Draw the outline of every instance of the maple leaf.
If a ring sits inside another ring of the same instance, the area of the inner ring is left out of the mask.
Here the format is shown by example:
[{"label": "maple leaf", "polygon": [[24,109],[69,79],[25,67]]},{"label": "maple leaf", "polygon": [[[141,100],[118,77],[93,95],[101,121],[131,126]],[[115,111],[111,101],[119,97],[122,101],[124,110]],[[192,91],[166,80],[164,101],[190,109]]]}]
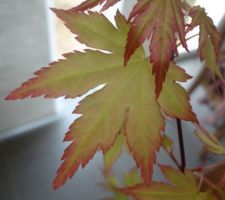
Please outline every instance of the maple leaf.
[{"label": "maple leaf", "polygon": [[[83,115],[71,125],[68,132],[65,137],[65,141],[71,141],[62,158],[63,162],[57,173],[54,183],[54,189],[63,184],[69,177],[70,179],[81,165],[83,168],[99,149],[105,153],[114,145],[121,132],[125,134],[125,140],[129,149],[141,171],[142,177],[147,184],[151,182],[152,169],[155,158],[155,152],[160,147],[161,139],[160,131],[164,129],[164,121],[154,92],[155,88],[154,78],[152,74],[152,66],[145,57],[144,50],[139,47],[125,69],[123,55],[127,34],[130,27],[123,16],[118,11],[115,17],[116,28],[109,22],[104,15],[94,12],[85,13],[53,9],[56,14],[62,19],[70,30],[77,35],[78,40],[90,47],[108,51],[108,53],[97,50],[86,49],[85,52],[75,52],[63,55],[65,59],[52,63],[47,67],[43,68],[34,74],[37,76],[22,84],[22,86],[11,93],[6,99],[22,99],[28,97],[34,97],[44,95],[44,97],[53,98],[61,96],[65,96],[65,98],[74,98],[84,94],[90,89],[102,84],[107,84],[103,89],[89,96],[80,103],[75,112]],[[182,73],[178,73],[178,78],[173,74],[176,67],[171,67],[169,78],[168,82],[173,82],[174,86],[168,86],[172,90],[177,91],[178,84],[174,81],[179,80]],[[181,101],[176,104],[171,104],[171,108],[164,111],[172,116],[172,110],[184,103]],[[163,109],[166,106],[163,100],[163,89],[160,104]],[[192,121],[193,117],[191,113],[188,120]],[[96,26],[97,22],[101,27],[101,31]],[[176,117],[182,117],[182,112],[181,115]]]},{"label": "maple leaf", "polygon": [[191,171],[186,171],[185,174],[181,173],[181,172],[169,167],[161,166],[161,170],[164,175],[169,182],[170,184],[159,182],[154,182],[150,185],[140,184],[132,187],[120,189],[120,191],[128,195],[130,195],[137,200],[192,200],[216,200],[216,198],[212,192],[211,191],[205,192],[200,192],[199,189],[199,184],[197,180]]},{"label": "maple leaf", "polygon": [[123,148],[123,146],[125,142],[124,134],[120,134],[116,140],[116,141],[112,147],[104,154],[104,173],[106,177],[109,174],[112,167],[116,160],[118,159],[122,152]]},{"label": "maple leaf", "polygon": [[[97,150],[101,150],[105,152],[111,148],[123,126],[129,149],[141,170],[142,175],[146,182],[151,182],[152,167],[155,159],[155,152],[160,146],[161,139],[160,132],[164,127],[164,122],[154,91],[155,86],[153,77],[151,71],[151,66],[145,58],[144,51],[140,49],[129,63],[127,68],[123,68],[123,51],[129,26],[124,18],[117,11],[116,20],[118,29],[112,28],[113,26],[104,16],[98,13],[89,12],[89,14],[70,12],[72,11],[55,10],[56,13],[64,19],[69,19],[73,18],[73,24],[76,24],[76,28],[79,39],[86,38],[91,36],[95,38],[96,29],[92,27],[97,23],[102,26],[102,33],[101,35],[104,39],[98,42],[98,37],[87,42],[88,45],[94,47],[100,47],[104,43],[112,47],[107,50],[113,52],[109,54],[98,51],[88,50],[84,53],[76,52],[64,55],[66,59],[50,64],[50,66],[35,73],[36,77],[25,83],[19,88],[12,92],[6,99],[15,99],[24,98],[29,96],[33,97],[43,95],[46,97],[56,97],[60,96],[71,97],[76,97],[85,93],[90,89],[100,84],[106,83],[105,88],[82,101],[76,110],[77,113],[82,113],[82,117],[73,123],[65,137],[66,141],[73,141],[66,150],[62,158],[64,161],[58,171],[54,184],[54,188],[59,187],[70,177],[75,173],[80,165],[84,167],[87,163],[94,155]],[[107,30],[110,23],[111,33],[109,37]],[[81,23],[84,18],[86,18],[86,24]],[[117,38],[117,42],[112,39],[113,35]],[[70,21],[66,23],[69,27]],[[88,22],[91,26],[86,26]]]},{"label": "maple leaf", "polygon": [[75,10],[80,11],[85,11],[94,7],[100,4],[101,4],[105,3],[104,4],[101,10],[102,11],[106,10],[110,7],[114,5],[121,0],[87,0],[83,2],[79,5],[71,9],[72,10],[77,11]]},{"label": "maple leaf", "polygon": [[133,18],[137,15],[143,12],[148,4],[149,2],[149,0],[138,0],[138,1],[134,6],[130,14],[129,13],[128,21],[131,21],[132,19]]},{"label": "maple leaf", "polygon": [[186,31],[188,32],[192,30],[196,27],[199,26],[200,31],[199,35],[199,39],[198,54],[201,59],[206,61],[206,65],[211,71],[214,75],[218,75],[221,77],[220,71],[219,70],[217,66],[217,63],[219,59],[220,51],[221,38],[219,33],[214,24],[213,23],[212,19],[206,14],[205,9],[200,7],[201,6],[195,6],[190,9],[189,14],[192,18],[192,22],[191,23]]},{"label": "maple leaf", "polygon": [[150,41],[149,50],[150,48],[150,60],[153,64],[153,72],[155,75],[156,89],[156,93],[157,97],[158,97],[162,88],[170,62],[178,54],[176,42],[177,42],[177,34],[179,38],[183,47],[187,49],[187,46],[185,38],[185,32],[184,15],[182,9],[182,1],[178,0],[153,0],[149,1],[143,0],[139,0],[137,4],[131,14],[129,18],[133,18],[132,25],[128,34],[127,42],[125,51],[124,56],[126,65],[131,56],[140,45],[147,39],[151,40]]},{"label": "maple leaf", "polygon": [[179,85],[176,81],[182,82],[186,82],[187,80],[191,78],[183,69],[177,66],[172,62],[170,64],[169,71],[168,71],[164,85],[163,92],[161,92],[158,101],[163,111],[169,116],[173,118],[178,118],[182,120],[186,120],[198,123],[196,116],[192,111],[191,104],[190,106],[189,100],[190,100],[188,95],[184,88]]},{"label": "maple leaf", "polygon": [[[87,46],[95,49],[104,50],[111,52],[118,53],[123,51],[122,47],[125,48],[124,36],[128,31],[130,26],[128,26],[124,18],[117,18],[118,23],[117,24],[117,28],[113,26],[111,22],[109,22],[107,18],[102,14],[95,12],[88,11],[88,14],[84,14],[70,10],[52,9],[56,14],[64,23],[69,30],[76,35],[76,39],[80,42],[87,45]],[[141,55],[143,59],[143,54],[137,54],[136,56]],[[74,19],[79,18],[79,21]],[[98,25],[100,26],[96,26],[96,22]],[[101,26],[101,28],[98,27]]]}]

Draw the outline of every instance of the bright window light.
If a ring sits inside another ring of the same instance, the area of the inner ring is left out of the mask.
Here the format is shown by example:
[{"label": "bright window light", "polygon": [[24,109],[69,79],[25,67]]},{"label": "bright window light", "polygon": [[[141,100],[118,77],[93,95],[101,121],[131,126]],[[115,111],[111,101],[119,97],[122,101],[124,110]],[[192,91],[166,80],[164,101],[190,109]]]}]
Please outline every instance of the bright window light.
[{"label": "bright window light", "polygon": [[[196,0],[195,3],[195,5],[199,5],[205,8],[206,12],[213,20],[216,26],[218,26],[221,20],[225,13],[225,1],[219,0]],[[197,49],[198,45],[198,37],[195,37],[187,42],[188,44],[188,49],[191,51],[193,51]],[[198,34],[198,29],[195,29],[187,35],[187,38],[196,34],[197,32]],[[181,47],[178,48],[178,49],[180,53],[185,53],[186,51]]]}]

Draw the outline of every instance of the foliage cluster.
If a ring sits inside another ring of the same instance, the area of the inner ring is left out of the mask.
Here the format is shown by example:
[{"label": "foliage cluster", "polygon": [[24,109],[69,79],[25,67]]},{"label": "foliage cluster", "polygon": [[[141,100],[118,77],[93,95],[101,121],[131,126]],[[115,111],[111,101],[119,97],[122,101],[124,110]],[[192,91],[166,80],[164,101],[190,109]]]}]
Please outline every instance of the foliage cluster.
[{"label": "foliage cluster", "polygon": [[[125,200],[130,196],[137,200],[190,200],[194,199],[202,200],[225,199],[225,170],[222,164],[198,169],[187,169],[185,164],[184,145],[182,134],[181,120],[191,121],[199,130],[196,134],[199,139],[207,145],[209,151],[225,156],[225,149],[222,144],[210,135],[200,126],[197,118],[190,105],[188,93],[182,88],[178,82],[184,82],[191,78],[181,67],[177,65],[175,59],[178,55],[178,46],[183,46],[188,52],[187,39],[187,33],[199,26],[199,43],[197,55],[204,61],[214,77],[223,78],[217,66],[220,53],[220,35],[210,18],[202,7],[189,5],[185,0],[138,0],[127,20],[118,10],[115,14],[115,27],[102,13],[120,0],[87,0],[78,6],[67,10],[57,9],[52,9],[56,14],[75,35],[77,40],[87,46],[84,52],[75,51],[64,55],[64,59],[52,63],[36,72],[35,77],[22,84],[19,88],[10,93],[6,99],[11,100],[42,96],[49,98],[56,98],[62,96],[66,98],[75,98],[86,93],[90,89],[105,83],[104,88],[84,99],[74,112],[82,114],[82,116],[72,124],[65,136],[65,141],[71,142],[69,146],[64,152],[62,164],[58,170],[53,184],[53,188],[58,188],[74,175],[80,166],[84,167],[97,151],[102,151],[104,155],[105,175],[109,175],[112,165],[121,153],[123,146],[132,155],[140,172],[139,178],[137,170],[133,170],[126,175],[123,186],[119,185],[114,177],[107,178],[106,187],[114,192],[115,196],[109,199]],[[156,159],[156,153],[160,147],[164,148],[178,168],[157,164],[167,180],[167,183],[152,181],[153,166]],[[181,156],[181,163],[179,163],[173,153],[173,143],[164,131],[166,117],[176,119],[178,128]],[[142,45],[146,40],[149,45],[150,56],[147,58]],[[211,179],[210,173],[219,170],[221,175],[217,180]],[[102,8],[99,13],[90,10],[101,3]]]}]

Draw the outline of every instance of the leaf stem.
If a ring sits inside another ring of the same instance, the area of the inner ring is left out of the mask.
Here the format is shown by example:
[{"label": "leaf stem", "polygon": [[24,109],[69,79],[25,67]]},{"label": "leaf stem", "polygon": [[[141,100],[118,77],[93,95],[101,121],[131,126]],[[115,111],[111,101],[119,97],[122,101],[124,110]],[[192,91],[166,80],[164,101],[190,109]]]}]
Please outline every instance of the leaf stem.
[{"label": "leaf stem", "polygon": [[181,167],[179,163],[176,158],[172,152],[168,152],[168,153],[170,157],[177,167],[181,170]]},{"label": "leaf stem", "polygon": [[177,125],[178,137],[179,141],[180,153],[181,163],[180,168],[182,173],[183,172],[184,174],[186,165],[185,151],[184,147],[183,134],[181,120],[179,119],[175,120],[177,121]]},{"label": "leaf stem", "polygon": [[[190,40],[195,37],[199,35],[199,33],[198,33],[196,34],[195,34],[187,38],[186,37],[186,41]],[[177,45],[177,47],[181,46],[182,43],[180,41]]]}]

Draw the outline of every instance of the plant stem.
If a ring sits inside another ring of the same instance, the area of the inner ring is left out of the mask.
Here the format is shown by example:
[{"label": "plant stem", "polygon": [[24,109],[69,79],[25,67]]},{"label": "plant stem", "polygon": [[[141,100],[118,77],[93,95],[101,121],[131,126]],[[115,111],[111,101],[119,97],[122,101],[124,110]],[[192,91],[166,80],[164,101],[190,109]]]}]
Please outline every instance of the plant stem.
[{"label": "plant stem", "polygon": [[[186,37],[186,41],[187,41],[199,35],[199,33],[195,34],[187,38]],[[182,43],[180,41],[177,45],[177,47],[181,46]]]},{"label": "plant stem", "polygon": [[170,157],[177,167],[181,170],[181,167],[179,163],[176,158],[172,152],[168,152],[168,153]]},{"label": "plant stem", "polygon": [[181,120],[179,119],[177,119],[177,123],[178,137],[179,140],[180,152],[181,163],[180,167],[182,168],[180,168],[183,173],[185,172],[186,163],[185,152],[184,147],[183,134]]}]

